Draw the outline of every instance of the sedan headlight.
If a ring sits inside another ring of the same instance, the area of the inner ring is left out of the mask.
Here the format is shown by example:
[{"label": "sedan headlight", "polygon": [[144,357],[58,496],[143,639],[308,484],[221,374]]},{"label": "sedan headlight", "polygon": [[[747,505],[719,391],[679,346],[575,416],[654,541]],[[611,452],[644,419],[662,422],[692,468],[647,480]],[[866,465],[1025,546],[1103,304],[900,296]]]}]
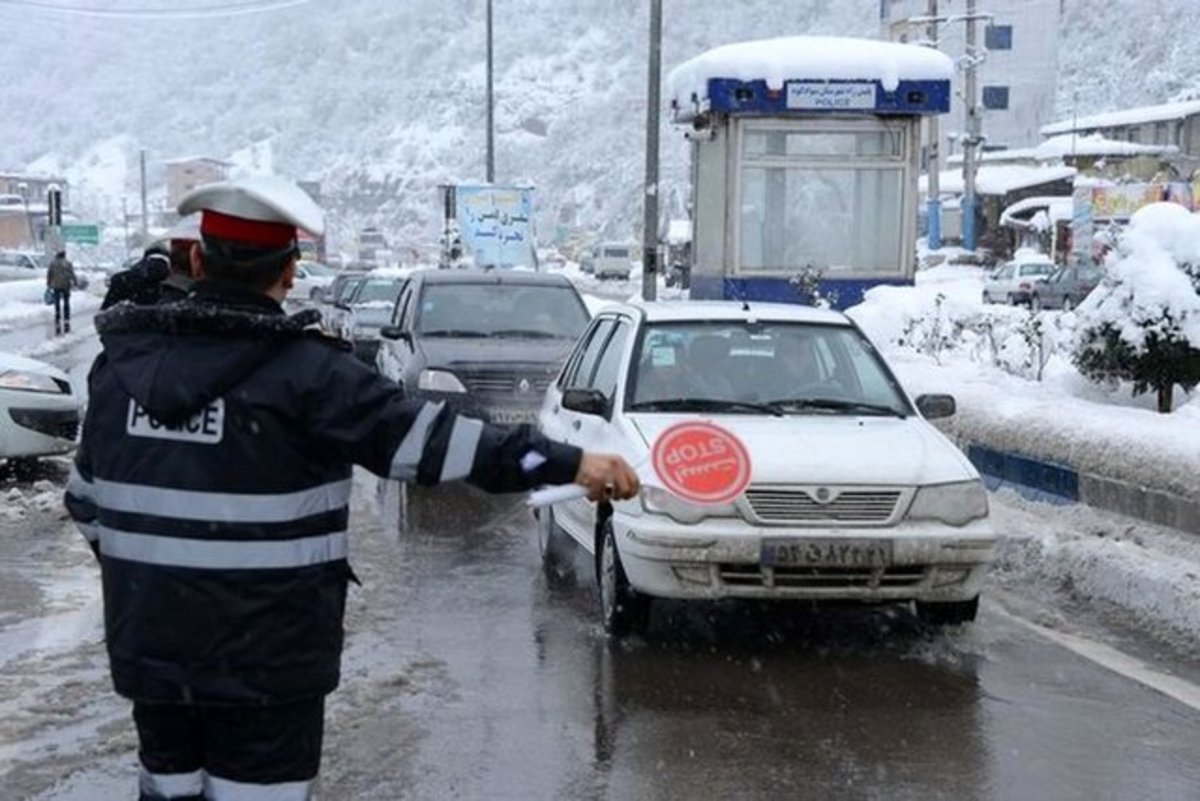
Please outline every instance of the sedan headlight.
[{"label": "sedan headlight", "polygon": [[738,512],[734,504],[712,505],[702,505],[689,502],[664,489],[648,486],[644,486],[641,493],[641,501],[644,510],[650,513],[666,515],[677,522],[685,524],[696,524],[709,517],[737,517]]},{"label": "sedan headlight", "polygon": [[17,370],[0,371],[0,388],[24,391],[63,394],[64,390],[54,379],[47,375]]},{"label": "sedan headlight", "polygon": [[962,526],[972,521],[986,517],[989,511],[987,494],[980,480],[969,481],[923,487],[919,489],[908,511],[907,517],[911,519],[935,520],[954,526]]},{"label": "sedan headlight", "polygon": [[419,390],[453,393],[466,393],[467,389],[456,375],[452,372],[441,370],[426,369],[421,372],[418,379],[418,386]]}]

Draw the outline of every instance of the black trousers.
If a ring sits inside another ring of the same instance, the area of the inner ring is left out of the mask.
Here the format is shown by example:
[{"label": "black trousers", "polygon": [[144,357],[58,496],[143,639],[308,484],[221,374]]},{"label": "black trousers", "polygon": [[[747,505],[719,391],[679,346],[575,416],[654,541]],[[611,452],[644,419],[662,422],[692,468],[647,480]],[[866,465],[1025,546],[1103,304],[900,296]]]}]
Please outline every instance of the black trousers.
[{"label": "black trousers", "polygon": [[70,289],[52,289],[54,298],[55,316],[56,323],[63,321],[70,322]]},{"label": "black trousers", "polygon": [[[210,706],[134,703],[133,714],[139,737],[139,756],[143,769],[141,799],[199,799],[219,795],[206,792],[210,781],[262,786],[264,798],[292,797],[270,793],[271,786],[312,781],[319,773],[324,721],[324,697],[291,703],[261,706]],[[188,775],[195,779],[195,791],[189,790]],[[174,786],[180,789],[166,791],[162,788]]]}]

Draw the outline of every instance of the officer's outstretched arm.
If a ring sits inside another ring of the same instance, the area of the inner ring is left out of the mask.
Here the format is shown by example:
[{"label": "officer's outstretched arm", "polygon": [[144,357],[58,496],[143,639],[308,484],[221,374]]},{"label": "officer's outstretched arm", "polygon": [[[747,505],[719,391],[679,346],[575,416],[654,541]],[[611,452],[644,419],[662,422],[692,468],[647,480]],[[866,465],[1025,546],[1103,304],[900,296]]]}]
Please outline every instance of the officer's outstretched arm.
[{"label": "officer's outstretched arm", "polygon": [[364,467],[381,476],[428,485],[464,479],[490,492],[513,492],[550,484],[581,483],[595,499],[606,493],[626,498],[637,491],[637,478],[622,460],[609,456],[585,455],[577,448],[548,440],[531,428],[500,429],[451,412],[444,404],[406,399],[397,385],[383,378],[347,354],[329,350],[305,401],[311,432],[337,456]]}]

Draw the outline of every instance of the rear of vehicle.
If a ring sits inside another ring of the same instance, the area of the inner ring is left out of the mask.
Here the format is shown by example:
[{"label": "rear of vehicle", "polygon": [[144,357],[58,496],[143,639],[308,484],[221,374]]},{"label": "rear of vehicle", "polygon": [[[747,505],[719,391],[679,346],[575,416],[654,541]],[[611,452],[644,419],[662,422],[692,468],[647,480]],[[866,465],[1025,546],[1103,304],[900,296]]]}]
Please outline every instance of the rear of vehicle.
[{"label": "rear of vehicle", "polygon": [[630,277],[632,266],[632,250],[630,246],[622,244],[606,244],[597,248],[593,267],[593,271],[597,278],[608,279],[626,280]]},{"label": "rear of vehicle", "polygon": [[579,334],[586,327],[590,315],[574,286],[561,276],[493,272],[459,280],[459,276],[442,274],[423,283],[411,306],[409,323],[418,362],[405,377],[412,394],[431,400],[446,401],[467,414],[501,425],[535,422],[542,399]]},{"label": "rear of vehicle", "polygon": [[68,452],[74,447],[79,429],[82,403],[65,374],[50,365],[10,354],[0,353],[0,459],[26,459]]}]

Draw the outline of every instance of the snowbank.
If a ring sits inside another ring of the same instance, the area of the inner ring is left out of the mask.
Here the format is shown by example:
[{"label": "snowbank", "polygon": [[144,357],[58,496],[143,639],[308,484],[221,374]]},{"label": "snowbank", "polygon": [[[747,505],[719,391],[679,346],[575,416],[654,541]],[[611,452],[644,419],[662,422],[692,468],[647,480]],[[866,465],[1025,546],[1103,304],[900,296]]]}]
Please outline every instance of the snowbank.
[{"label": "snowbank", "polygon": [[[53,319],[53,307],[44,303],[45,282],[42,278],[5,282],[0,282],[0,332],[26,326]],[[100,304],[99,298],[87,291],[72,292],[72,312],[88,311],[97,308]],[[103,291],[102,284],[96,290]]]},{"label": "snowbank", "polygon": [[669,75],[668,84],[672,105],[681,109],[692,109],[694,100],[703,101],[707,96],[709,81],[713,79],[765,80],[769,88],[780,90],[788,80],[848,80],[879,81],[886,91],[895,91],[901,80],[951,80],[954,72],[953,60],[932,48],[881,41],[839,37],[797,36],[737,43],[715,48],[676,67]]}]

